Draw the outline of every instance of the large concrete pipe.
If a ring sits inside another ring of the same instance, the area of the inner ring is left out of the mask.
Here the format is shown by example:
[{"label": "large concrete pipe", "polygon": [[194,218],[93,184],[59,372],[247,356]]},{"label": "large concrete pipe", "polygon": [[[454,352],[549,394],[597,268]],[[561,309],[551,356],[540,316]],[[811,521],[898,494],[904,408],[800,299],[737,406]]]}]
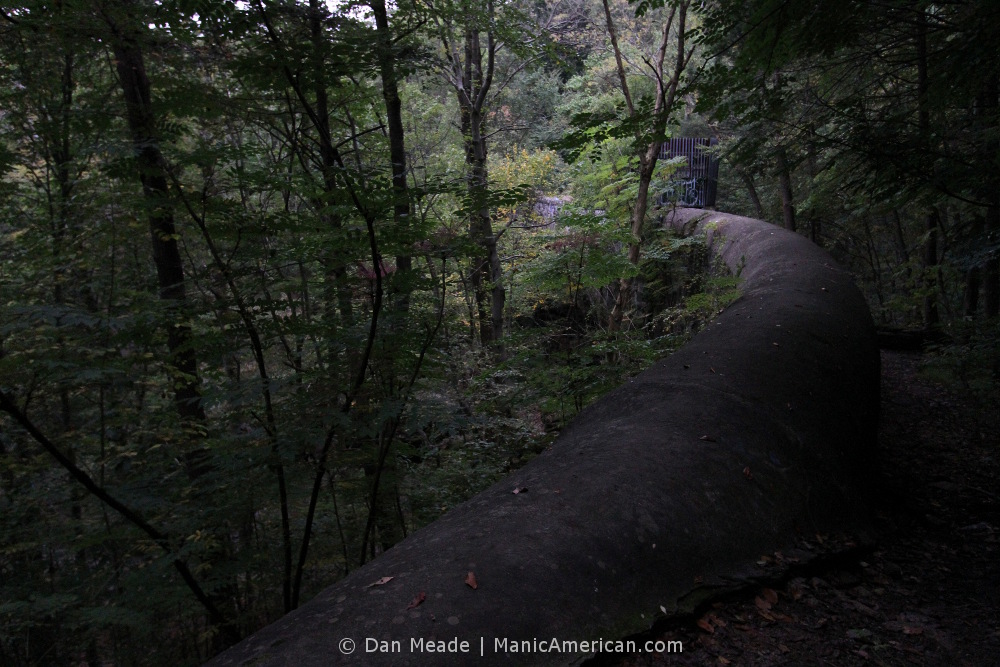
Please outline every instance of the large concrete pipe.
[{"label": "large concrete pipe", "polygon": [[[307,603],[211,661],[210,665],[498,665],[575,664],[592,654],[622,647],[614,641],[648,629],[660,617],[687,611],[719,590],[732,589],[753,576],[760,556],[789,548],[819,532],[864,533],[867,516],[864,494],[876,438],[880,360],[869,310],[850,276],[807,239],[762,221],[696,210],[678,210],[671,223],[710,236],[712,249],[741,279],[742,296],[680,350],[585,409],[546,451],[531,463],[416,533]],[[477,588],[466,582],[472,571]]]}]

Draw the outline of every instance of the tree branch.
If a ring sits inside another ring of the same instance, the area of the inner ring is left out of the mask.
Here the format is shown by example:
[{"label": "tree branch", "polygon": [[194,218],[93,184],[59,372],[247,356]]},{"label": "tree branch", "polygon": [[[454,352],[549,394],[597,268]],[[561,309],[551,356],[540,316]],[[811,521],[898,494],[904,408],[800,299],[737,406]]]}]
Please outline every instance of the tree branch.
[{"label": "tree branch", "polygon": [[197,582],[185,561],[173,555],[175,551],[172,547],[170,538],[147,522],[141,515],[124,504],[95,482],[85,471],[80,468],[55,445],[30,419],[26,414],[7,393],[0,390],[0,408],[9,415],[65,469],[78,482],[86,488],[88,492],[145,533],[172,558],[173,565],[192,592],[208,613],[212,623],[220,627],[229,642],[234,643],[240,639],[239,632],[233,624],[226,620],[221,612]]},{"label": "tree branch", "polygon": [[635,116],[635,111],[628,85],[623,63],[621,51],[618,42],[617,35],[608,0],[602,0],[606,18],[606,23],[615,56],[618,74],[630,117]]}]

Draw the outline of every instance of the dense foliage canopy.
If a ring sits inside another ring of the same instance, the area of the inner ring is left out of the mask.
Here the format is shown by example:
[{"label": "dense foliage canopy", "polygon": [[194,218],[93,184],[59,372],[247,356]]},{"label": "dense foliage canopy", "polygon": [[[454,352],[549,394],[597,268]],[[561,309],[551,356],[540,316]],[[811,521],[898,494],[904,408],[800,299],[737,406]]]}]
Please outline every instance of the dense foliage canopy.
[{"label": "dense foliage canopy", "polygon": [[0,664],[194,664],[278,616],[538,453],[585,404],[676,345],[737,294],[738,279],[708,267],[701,243],[667,234],[657,223],[671,205],[659,196],[678,164],[659,159],[659,144],[670,135],[717,137],[723,161],[720,208],[775,220],[808,234],[854,268],[881,324],[927,328],[962,380],[989,389],[997,373],[999,10],[986,0],[819,3],[796,0],[626,2],[622,0],[327,2],[316,0],[30,0],[0,9]]}]

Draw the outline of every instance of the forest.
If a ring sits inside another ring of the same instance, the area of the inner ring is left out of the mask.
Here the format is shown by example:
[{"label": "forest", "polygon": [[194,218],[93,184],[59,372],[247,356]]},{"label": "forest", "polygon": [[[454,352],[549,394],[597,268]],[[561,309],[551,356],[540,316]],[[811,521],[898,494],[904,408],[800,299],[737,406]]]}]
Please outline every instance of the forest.
[{"label": "forest", "polygon": [[280,616],[540,453],[585,405],[680,345],[739,294],[739,277],[710,262],[703,242],[665,229],[683,159],[660,157],[663,143],[674,136],[710,138],[720,166],[717,209],[767,220],[807,236],[852,271],[883,334],[926,346],[928,371],[995,406],[1000,358],[1000,5],[989,0],[397,0],[33,0],[0,6],[0,664],[196,665]]}]

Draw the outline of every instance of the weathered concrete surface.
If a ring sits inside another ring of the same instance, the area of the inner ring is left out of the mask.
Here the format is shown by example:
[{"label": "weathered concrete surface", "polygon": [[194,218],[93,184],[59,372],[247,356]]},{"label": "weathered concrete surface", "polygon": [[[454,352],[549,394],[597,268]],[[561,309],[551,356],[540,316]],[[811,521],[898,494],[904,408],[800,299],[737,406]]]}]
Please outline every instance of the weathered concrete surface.
[{"label": "weathered concrete surface", "polygon": [[[865,530],[864,471],[875,443],[880,363],[872,323],[865,302],[848,275],[806,239],[763,222],[725,215],[681,210],[674,222],[713,230],[714,248],[730,266],[741,271],[743,295],[687,346],[585,410],[543,455],[320,594],[317,598],[214,659],[210,665],[575,664],[590,653],[498,652],[497,639],[613,640],[647,629],[656,618],[688,609],[713,591],[734,587],[754,573],[755,561],[820,530],[858,534]],[[470,653],[438,655],[414,651],[411,640],[468,640]],[[366,639],[399,641],[399,653],[366,653]],[[354,640],[354,654],[343,655],[340,642]],[[463,582],[471,570],[479,584],[475,591]],[[427,600],[413,609],[407,607],[422,592]],[[385,576],[395,577],[383,586],[370,585]]]}]

